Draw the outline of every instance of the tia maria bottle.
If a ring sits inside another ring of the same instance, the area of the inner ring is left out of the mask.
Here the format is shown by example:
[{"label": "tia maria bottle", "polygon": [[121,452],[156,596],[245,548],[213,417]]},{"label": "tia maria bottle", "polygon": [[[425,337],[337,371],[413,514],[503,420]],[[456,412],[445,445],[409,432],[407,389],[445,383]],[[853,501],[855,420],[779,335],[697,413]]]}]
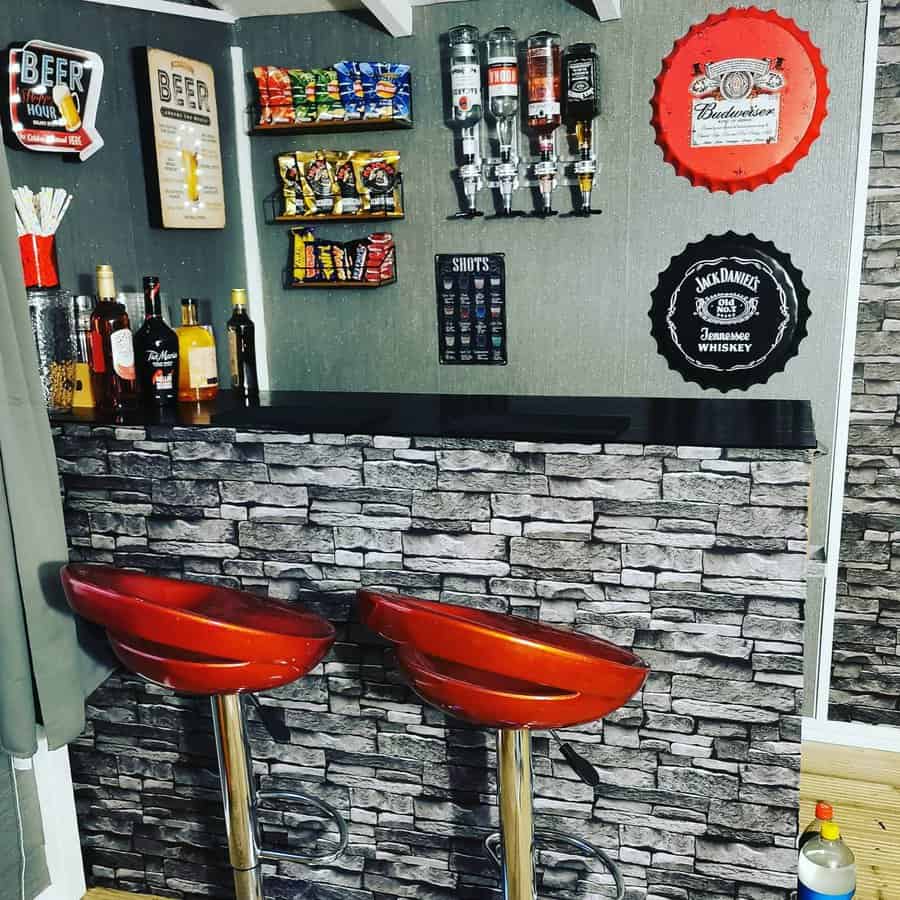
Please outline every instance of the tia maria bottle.
[{"label": "tia maria bottle", "polygon": [[147,403],[159,405],[171,405],[177,401],[178,373],[178,336],[163,320],[161,312],[160,284],[158,276],[145,276],[143,280],[145,307],[145,321],[134,337],[139,388],[142,398]]}]

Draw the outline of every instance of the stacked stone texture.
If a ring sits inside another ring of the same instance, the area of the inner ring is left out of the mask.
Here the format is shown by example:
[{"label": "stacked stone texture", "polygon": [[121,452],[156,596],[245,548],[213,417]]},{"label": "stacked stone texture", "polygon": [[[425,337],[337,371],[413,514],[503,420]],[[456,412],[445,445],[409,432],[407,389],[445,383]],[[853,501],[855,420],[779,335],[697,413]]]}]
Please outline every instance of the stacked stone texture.
[{"label": "stacked stone texture", "polygon": [[[540,826],[582,836],[620,861],[632,900],[785,900],[794,886],[803,651],[802,630],[809,460],[805,452],[513,443],[506,441],[254,433],[217,428],[121,428],[68,425],[56,437],[72,557],[236,587],[307,605],[336,623],[340,635],[332,652],[310,676],[261,698],[290,729],[291,743],[276,744],[251,713],[253,765],[263,787],[303,789],[336,805],[351,822],[350,850],[327,867],[283,863],[267,867],[268,896],[356,900],[444,900],[500,896],[481,841],[497,824],[494,735],[423,706],[400,679],[388,649],[358,624],[353,593],[364,585],[569,625],[634,649],[653,667],[644,689],[626,708],[565,735],[597,768],[602,782],[596,793],[578,780],[545,733],[535,734],[536,810]],[[80,826],[90,883],[180,897],[231,896],[208,705],[119,673],[89,699],[87,732],[71,747]],[[540,852],[543,897],[612,897],[612,881],[597,866],[547,848]],[[264,809],[266,844],[325,847],[329,839],[304,809]]]},{"label": "stacked stone texture", "polygon": [[829,718],[880,725],[900,725],[900,474],[900,202],[900,0],[884,0],[879,60],[865,251],[859,309],[846,481]]}]

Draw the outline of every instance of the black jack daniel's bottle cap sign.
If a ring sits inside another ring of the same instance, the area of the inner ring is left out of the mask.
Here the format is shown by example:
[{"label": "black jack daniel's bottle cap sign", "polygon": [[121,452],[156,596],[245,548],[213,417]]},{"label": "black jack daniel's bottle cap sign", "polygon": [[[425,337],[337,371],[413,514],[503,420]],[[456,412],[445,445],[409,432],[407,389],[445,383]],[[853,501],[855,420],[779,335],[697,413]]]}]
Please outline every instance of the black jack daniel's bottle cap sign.
[{"label": "black jack daniel's bottle cap sign", "polygon": [[771,244],[753,236],[728,232],[687,246],[660,276],[651,307],[652,333],[669,366],[689,381],[724,392],[766,382],[772,374],[783,370],[789,359],[797,354],[809,319],[808,291],[791,259]]}]

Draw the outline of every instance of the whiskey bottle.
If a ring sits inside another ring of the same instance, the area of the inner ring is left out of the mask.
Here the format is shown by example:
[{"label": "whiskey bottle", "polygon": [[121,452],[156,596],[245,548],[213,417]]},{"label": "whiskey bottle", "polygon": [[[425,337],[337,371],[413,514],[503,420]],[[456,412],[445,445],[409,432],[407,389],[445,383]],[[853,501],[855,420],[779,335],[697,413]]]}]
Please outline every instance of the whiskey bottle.
[{"label": "whiskey bottle", "polygon": [[233,289],[231,293],[233,312],[227,323],[227,329],[232,387],[237,394],[245,399],[256,398],[259,393],[255,354],[255,327],[246,310],[247,304],[247,293],[245,289]]},{"label": "whiskey bottle", "polygon": [[146,275],[143,280],[145,309],[145,321],[134,337],[137,366],[138,382],[142,398],[147,404],[170,405],[176,401],[178,386],[178,336],[162,319],[159,277]]},{"label": "whiskey bottle", "polygon": [[567,48],[563,56],[564,85],[563,96],[563,118],[568,129],[576,135],[579,157],[575,165],[575,172],[578,177],[581,194],[581,211],[590,211],[592,187],[597,166],[593,150],[593,122],[600,112],[599,91],[599,63],[595,43],[577,43]]},{"label": "whiskey bottle", "polygon": [[135,408],[137,401],[137,386],[133,340],[128,316],[125,306],[117,301],[114,274],[110,265],[97,265],[96,270],[97,302],[91,314],[90,325],[90,363],[92,387],[98,406],[105,410],[120,411]]},{"label": "whiskey bottle", "polygon": [[191,402],[205,401],[214,399],[218,391],[218,380],[215,341],[211,329],[198,323],[197,302],[194,298],[185,298],[181,300],[182,325],[176,329],[179,351],[178,401]]}]

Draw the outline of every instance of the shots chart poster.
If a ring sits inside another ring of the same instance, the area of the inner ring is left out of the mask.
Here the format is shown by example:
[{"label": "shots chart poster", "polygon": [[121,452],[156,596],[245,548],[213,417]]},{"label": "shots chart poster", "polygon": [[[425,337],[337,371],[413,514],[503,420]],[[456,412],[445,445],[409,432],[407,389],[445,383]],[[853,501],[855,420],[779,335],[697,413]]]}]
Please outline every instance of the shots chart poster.
[{"label": "shots chart poster", "polygon": [[219,128],[213,69],[205,63],[150,47],[147,51],[152,115],[161,210],[161,225],[166,228],[202,229],[223,228],[226,221]]},{"label": "shots chart poster", "polygon": [[791,258],[773,245],[754,236],[727,232],[687,246],[660,275],[650,312],[652,333],[669,366],[689,381],[725,392],[767,382],[772,375],[783,370],[807,334],[809,292]]},{"label": "shots chart poster", "polygon": [[435,261],[439,354],[440,364],[507,365],[505,256],[501,253],[485,254],[436,254]]}]

